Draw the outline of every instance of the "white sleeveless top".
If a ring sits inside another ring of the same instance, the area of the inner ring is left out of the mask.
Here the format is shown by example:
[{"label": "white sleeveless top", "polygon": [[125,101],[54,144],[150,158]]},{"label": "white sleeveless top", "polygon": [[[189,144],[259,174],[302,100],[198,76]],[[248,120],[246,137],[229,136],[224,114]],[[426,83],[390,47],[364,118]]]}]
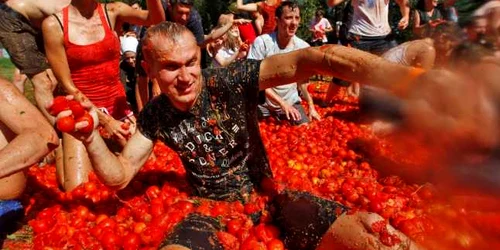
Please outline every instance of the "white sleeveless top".
[{"label": "white sleeveless top", "polygon": [[389,34],[391,30],[388,19],[389,5],[389,0],[353,0],[351,3],[354,9],[351,26],[349,32],[355,35],[365,36],[370,37],[385,36]]}]

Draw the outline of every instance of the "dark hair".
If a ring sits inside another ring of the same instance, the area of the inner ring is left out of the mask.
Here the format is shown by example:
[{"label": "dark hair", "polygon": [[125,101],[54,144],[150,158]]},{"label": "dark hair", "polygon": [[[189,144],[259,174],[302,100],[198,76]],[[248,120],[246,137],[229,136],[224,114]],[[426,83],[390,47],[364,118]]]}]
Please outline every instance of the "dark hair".
[{"label": "dark hair", "polygon": [[296,9],[294,8],[299,8],[299,6],[297,2],[295,1],[282,1],[278,7],[276,8],[275,12],[275,16],[276,18],[280,18],[283,12],[283,9],[286,7],[290,8],[292,10]]},{"label": "dark hair", "polygon": [[194,4],[194,0],[169,0],[169,1],[172,6],[181,3],[179,4],[183,4],[193,6]]},{"label": "dark hair", "polygon": [[476,63],[480,62],[482,58],[493,55],[494,51],[490,48],[484,46],[480,44],[469,42],[464,42],[455,47],[452,52],[450,56],[450,60],[453,65],[459,62]]},{"label": "dark hair", "polygon": [[324,11],[320,9],[318,9],[317,11],[316,9],[315,16],[317,16],[315,17],[324,16]]},{"label": "dark hair", "polygon": [[437,36],[444,36],[449,40],[462,41],[464,37],[464,34],[460,27],[455,23],[453,22],[448,22],[442,21],[444,22],[440,23],[435,27],[431,30],[429,32],[429,37],[434,38]]},{"label": "dark hair", "polygon": [[194,36],[189,29],[188,29],[183,25],[178,24],[174,22],[165,21],[153,26],[147,30],[146,36],[142,39],[142,50],[145,60],[149,62],[151,59],[152,53],[151,55],[153,49],[151,45],[153,38],[160,37],[165,38],[165,42],[171,42],[176,44],[183,34],[187,33],[191,35],[193,40],[195,40]]}]

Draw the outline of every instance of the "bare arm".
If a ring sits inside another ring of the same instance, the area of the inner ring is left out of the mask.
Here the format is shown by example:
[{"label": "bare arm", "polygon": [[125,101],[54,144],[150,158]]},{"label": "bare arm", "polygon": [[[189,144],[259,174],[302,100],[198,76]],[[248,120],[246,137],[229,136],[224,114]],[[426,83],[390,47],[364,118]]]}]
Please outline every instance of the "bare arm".
[{"label": "bare arm", "polygon": [[237,6],[236,6],[239,11],[244,11],[251,12],[258,11],[258,4],[256,3],[251,3],[243,4],[243,0],[237,0]]},{"label": "bare arm", "polygon": [[[414,68],[398,65],[387,61],[377,56],[359,50],[338,45],[323,45],[325,46],[302,49],[285,54],[274,55],[263,60],[260,67],[259,84],[261,90],[291,82],[298,82],[306,80],[311,76],[315,74],[322,74],[336,77],[347,81],[354,82],[369,83],[373,85],[388,89],[392,88],[401,82],[411,80],[407,78],[412,75]],[[391,78],[386,76],[391,74]]]},{"label": "bare arm", "polygon": [[116,2],[108,4],[108,8],[109,12],[115,16],[115,23],[121,22],[125,22],[133,24],[149,26],[165,21],[165,14],[160,0],[147,0],[147,10],[142,10],[134,9],[130,6],[124,3],[120,2]]},{"label": "bare arm", "polygon": [[10,83],[4,80],[0,80],[0,115],[0,128],[2,124],[17,136],[6,146],[0,150],[0,179],[7,176],[22,170],[34,164],[52,150],[56,148],[59,142],[57,135],[52,127],[38,110]]},{"label": "bare arm", "polygon": [[419,37],[423,37],[426,26],[424,23],[424,25],[420,25],[420,16],[418,11],[416,10],[414,10],[414,15],[413,13],[414,18],[413,25],[413,30],[414,34],[415,34]]},{"label": "bare arm", "polygon": [[209,34],[204,36],[204,41],[202,45],[200,45],[200,47],[204,47],[209,43],[221,37],[232,27],[233,23],[233,17],[232,15],[228,15],[230,19],[230,21],[224,25],[218,28],[214,28]]},{"label": "bare arm", "polygon": [[[232,63],[232,62],[238,58],[240,53],[239,48],[235,53],[228,58],[224,58],[220,53],[217,53],[214,58],[222,67],[225,67]],[[219,52],[221,51],[220,49]]]},{"label": "bare arm", "polygon": [[345,1],[346,0],[327,0],[327,4],[329,7],[333,7],[336,6]]},{"label": "bare arm", "polygon": [[409,20],[410,9],[409,2],[408,0],[396,0],[396,1],[400,8],[400,12],[402,17],[398,25],[399,30],[400,29],[404,29],[408,26]]},{"label": "bare arm", "polygon": [[86,140],[84,142],[95,172],[102,182],[108,186],[119,188],[124,188],[130,182],[147,160],[153,150],[153,142],[147,138],[138,130],[136,132],[128,142],[121,154],[117,156],[110,152],[97,130],[94,130],[91,136]]}]

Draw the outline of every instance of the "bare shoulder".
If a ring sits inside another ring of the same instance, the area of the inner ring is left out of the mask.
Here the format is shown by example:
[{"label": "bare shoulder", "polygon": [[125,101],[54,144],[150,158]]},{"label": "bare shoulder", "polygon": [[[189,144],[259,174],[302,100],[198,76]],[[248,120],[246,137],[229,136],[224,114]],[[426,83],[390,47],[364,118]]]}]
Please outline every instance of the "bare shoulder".
[{"label": "bare shoulder", "polygon": [[44,19],[42,23],[42,32],[46,34],[50,34],[51,40],[52,40],[59,37],[61,40],[63,35],[62,18],[62,13],[58,12]]}]

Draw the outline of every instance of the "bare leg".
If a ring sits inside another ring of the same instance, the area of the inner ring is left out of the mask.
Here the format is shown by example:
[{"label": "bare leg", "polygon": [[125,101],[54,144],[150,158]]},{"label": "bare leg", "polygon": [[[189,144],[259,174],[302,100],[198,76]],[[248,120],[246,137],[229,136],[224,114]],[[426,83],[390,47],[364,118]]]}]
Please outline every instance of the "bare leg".
[{"label": "bare leg", "polygon": [[56,150],[55,149],[56,157],[56,177],[59,184],[62,189],[64,189],[64,179],[65,181],[64,174],[64,154],[63,145],[61,141],[60,144]]},{"label": "bare leg", "polygon": [[88,175],[91,169],[91,163],[86,150],[83,144],[69,134],[63,133],[63,147],[64,155],[63,159],[64,163],[63,169],[64,179],[62,185],[65,191],[70,191],[88,180]]},{"label": "bare leg", "polygon": [[[22,171],[10,175],[0,179],[0,200],[7,200],[12,199],[19,198],[23,192],[25,188],[26,182],[26,177]],[[3,125],[5,124],[0,123],[0,150],[9,144],[7,143],[15,137],[15,136],[10,129]]]},{"label": "bare leg", "polygon": [[43,72],[37,74],[31,77],[31,81],[32,81],[35,89],[34,92],[36,102],[38,107],[43,114],[48,120],[51,124],[55,124],[55,118],[48,113],[47,109],[53,99],[53,91],[57,84],[57,82],[50,69]]}]

